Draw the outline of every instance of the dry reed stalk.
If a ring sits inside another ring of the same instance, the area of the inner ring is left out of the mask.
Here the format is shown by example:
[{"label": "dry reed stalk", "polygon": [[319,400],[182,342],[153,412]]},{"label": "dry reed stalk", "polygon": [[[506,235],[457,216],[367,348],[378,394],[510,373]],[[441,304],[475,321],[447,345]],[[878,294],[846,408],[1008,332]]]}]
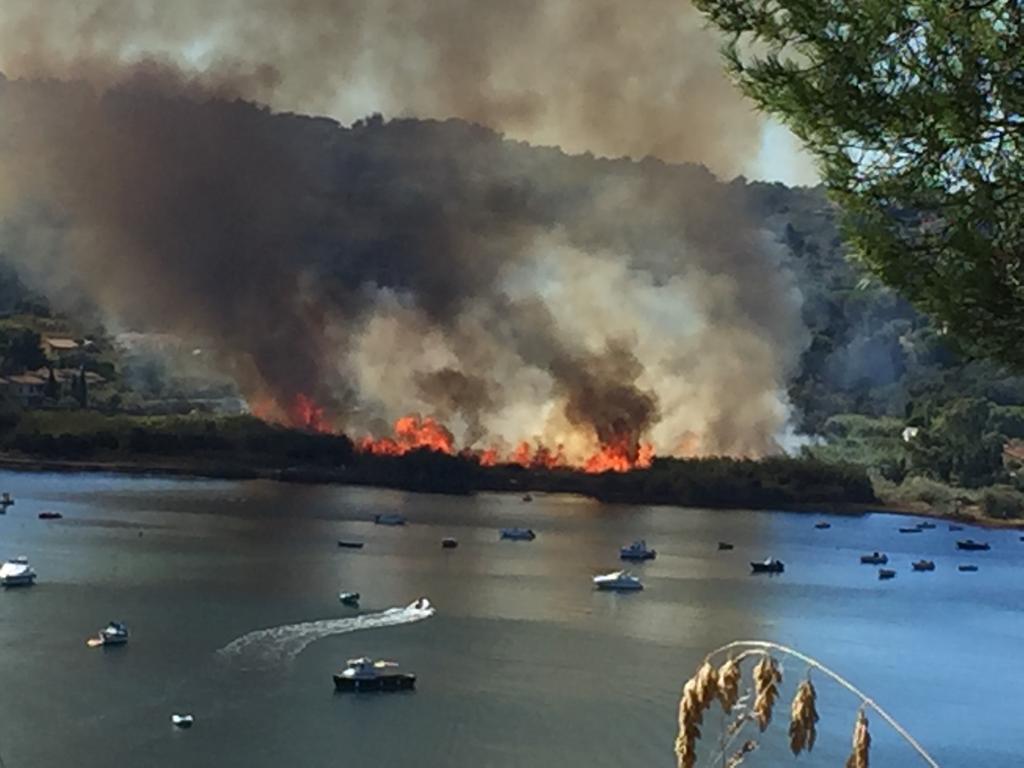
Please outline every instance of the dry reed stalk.
[{"label": "dry reed stalk", "polygon": [[802,750],[812,751],[816,740],[816,724],[819,719],[816,709],[816,690],[808,678],[801,683],[797,690],[791,705],[791,718],[789,730],[791,751],[797,756]]},{"label": "dry reed stalk", "polygon": [[696,692],[701,704],[702,709],[707,710],[714,701],[716,697],[718,688],[718,674],[715,668],[709,661],[705,660],[695,676],[696,686]]},{"label": "dry reed stalk", "polygon": [[852,750],[844,768],[869,768],[869,751],[871,740],[868,728],[868,720],[862,707],[858,712],[858,716],[855,725],[852,738]]},{"label": "dry reed stalk", "polygon": [[740,664],[731,657],[721,667],[718,672],[717,689],[718,699],[725,713],[730,715],[732,709],[738,701],[742,674]]},{"label": "dry reed stalk", "polygon": [[755,719],[761,732],[765,731],[771,721],[773,708],[778,695],[778,686],[783,680],[776,661],[770,655],[765,654],[754,668],[754,677],[756,697],[753,710]]},{"label": "dry reed stalk", "polygon": [[758,743],[753,740],[748,740],[730,757],[725,768],[735,768],[743,762],[748,754],[752,752],[758,747]]},{"label": "dry reed stalk", "polygon": [[696,761],[696,743],[701,734],[699,727],[703,719],[703,708],[698,691],[697,678],[690,678],[684,687],[679,707],[679,729],[675,745],[678,768],[694,768]]}]

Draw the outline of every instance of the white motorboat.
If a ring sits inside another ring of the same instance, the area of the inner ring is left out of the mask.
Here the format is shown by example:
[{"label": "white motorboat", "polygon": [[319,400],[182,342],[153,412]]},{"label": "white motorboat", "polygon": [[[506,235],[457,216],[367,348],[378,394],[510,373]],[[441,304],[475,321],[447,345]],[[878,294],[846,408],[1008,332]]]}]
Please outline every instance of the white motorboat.
[{"label": "white motorboat", "polygon": [[536,534],[532,529],[526,528],[504,528],[500,529],[500,539],[531,541],[536,538]]},{"label": "white motorboat", "polygon": [[179,728],[190,728],[194,723],[194,716],[191,714],[176,714],[171,715],[170,717],[172,724]]},{"label": "white motorboat", "polygon": [[363,657],[361,658],[348,660],[346,668],[342,671],[333,675],[336,690],[344,692],[402,691],[415,689],[416,676],[413,674],[391,671],[399,666],[395,662],[375,660]]},{"label": "white motorboat", "polygon": [[644,588],[639,578],[625,571],[618,571],[607,574],[593,577],[593,582],[597,589],[602,590],[627,591],[636,591]]},{"label": "white motorboat", "polygon": [[89,639],[87,643],[90,647],[123,645],[127,643],[129,634],[126,625],[121,622],[111,621],[108,625],[101,630],[95,637]]},{"label": "white motorboat", "polygon": [[27,558],[22,555],[4,563],[0,568],[0,586],[8,587],[19,586],[27,586],[33,584],[36,578],[36,574],[29,564]]},{"label": "white motorboat", "polygon": [[645,540],[640,539],[627,546],[620,548],[620,558],[624,560],[642,561],[656,558],[656,551],[647,547]]}]

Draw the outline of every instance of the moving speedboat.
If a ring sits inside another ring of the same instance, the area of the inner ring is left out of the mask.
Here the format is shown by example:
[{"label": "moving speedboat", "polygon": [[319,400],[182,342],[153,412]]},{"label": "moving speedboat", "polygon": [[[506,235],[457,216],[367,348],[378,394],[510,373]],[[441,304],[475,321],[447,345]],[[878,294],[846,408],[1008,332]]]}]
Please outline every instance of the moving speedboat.
[{"label": "moving speedboat", "polygon": [[36,574],[29,564],[27,558],[22,555],[4,563],[0,568],[0,586],[8,587],[32,585],[36,578]]},{"label": "moving speedboat", "polygon": [[333,676],[336,690],[343,692],[388,692],[406,690],[411,690],[415,687],[416,675],[391,671],[399,665],[397,663],[384,661],[375,661],[369,658],[363,657],[357,659],[347,660],[347,668]]},{"label": "moving speedboat", "polygon": [[593,582],[598,590],[615,591],[636,591],[644,588],[639,578],[625,571],[617,571],[607,574],[593,577]]},{"label": "moving speedboat", "polygon": [[769,558],[762,562],[751,562],[752,573],[783,573],[785,569],[784,563],[773,558]]},{"label": "moving speedboat", "polygon": [[888,557],[884,554],[876,551],[871,554],[861,556],[860,561],[863,564],[878,565],[884,565],[888,563]]},{"label": "moving speedboat", "polygon": [[171,719],[172,724],[179,728],[186,729],[191,727],[194,722],[194,716],[191,714],[172,714],[170,719]]},{"label": "moving speedboat", "polygon": [[894,578],[896,575],[896,571],[888,569],[879,569],[878,576],[879,580],[885,580]]},{"label": "moving speedboat", "polygon": [[55,511],[48,511],[43,511],[38,514],[38,518],[42,520],[52,520],[64,518],[63,517],[62,513]]},{"label": "moving speedboat", "polygon": [[935,565],[934,561],[926,560],[919,560],[911,564],[914,571],[935,571]]},{"label": "moving speedboat", "polygon": [[360,598],[360,593],[356,592],[341,592],[339,595],[339,601],[343,604],[352,607],[358,607]]},{"label": "moving speedboat", "polygon": [[970,551],[986,551],[991,549],[990,544],[983,542],[978,542],[971,539],[957,541],[957,548],[961,550]]},{"label": "moving speedboat", "polygon": [[401,526],[406,524],[406,520],[402,515],[396,514],[377,514],[374,518],[374,523],[378,525],[393,526]]},{"label": "moving speedboat", "polygon": [[635,541],[628,546],[620,548],[620,558],[624,560],[642,561],[656,558],[656,551],[647,547],[645,540],[641,539]]},{"label": "moving speedboat", "polygon": [[500,539],[514,540],[531,541],[535,539],[536,535],[532,529],[512,527],[513,528],[504,528],[500,529]]},{"label": "moving speedboat", "polygon": [[122,622],[111,621],[106,627],[99,631],[98,635],[87,640],[89,647],[125,645],[128,640],[128,629]]}]

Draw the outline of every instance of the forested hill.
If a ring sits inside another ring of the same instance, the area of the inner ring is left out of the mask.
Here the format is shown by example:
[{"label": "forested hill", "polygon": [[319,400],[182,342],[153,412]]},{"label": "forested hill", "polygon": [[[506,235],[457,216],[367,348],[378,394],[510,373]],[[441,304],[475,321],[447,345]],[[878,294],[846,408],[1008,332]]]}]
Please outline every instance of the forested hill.
[{"label": "forested hill", "polygon": [[[657,192],[655,216],[638,211],[634,221],[594,222],[594,241],[609,244],[656,236],[658,227],[673,227],[671,215],[665,215],[666,200],[695,201],[711,198],[759,224],[777,244],[784,264],[793,272],[802,297],[802,314],[810,338],[790,379],[789,390],[797,432],[828,438],[813,449],[828,457],[852,459],[879,470],[894,481],[915,473],[969,486],[1013,479],[1003,471],[1002,448],[1008,439],[1024,436],[1024,380],[988,362],[964,360],[945,340],[940,330],[846,259],[835,211],[820,190],[743,180],[720,181],[702,166],[668,164],[650,158],[638,161],[567,155],[557,148],[533,147],[464,121],[384,120],[373,116],[346,129],[329,120],[260,113],[286,145],[300,148],[294,159],[303,168],[330,161],[334,172],[356,181],[350,187],[373,190],[376,185],[398,185],[414,204],[424,206],[425,219],[448,204],[443,198],[448,190],[457,200],[475,194],[474,175],[479,168],[506,180],[487,207],[494,214],[530,206],[530,219],[555,226],[581,195],[624,178]],[[90,334],[103,360],[84,355],[75,365],[102,366],[103,384],[92,389],[93,405],[116,409],[125,403],[144,413],[149,402],[189,402],[191,386],[211,397],[210,386],[183,379],[151,360],[116,354],[95,326],[95,314],[84,308],[80,317],[52,312],[44,297],[28,290],[9,268],[0,269],[0,374],[16,373],[24,354],[26,329],[81,337]],[[308,245],[315,258],[331,258],[331,250],[318,233],[309,232]],[[907,425],[921,428],[919,441],[904,444],[900,436]],[[221,379],[212,394],[228,395]],[[18,247],[4,238],[1,248]]]}]

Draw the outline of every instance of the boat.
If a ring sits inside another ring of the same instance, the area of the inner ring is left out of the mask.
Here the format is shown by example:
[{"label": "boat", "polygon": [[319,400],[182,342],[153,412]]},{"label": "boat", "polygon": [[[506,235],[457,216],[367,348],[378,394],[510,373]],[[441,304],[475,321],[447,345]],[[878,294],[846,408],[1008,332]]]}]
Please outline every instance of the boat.
[{"label": "boat", "polygon": [[656,551],[647,547],[645,540],[640,539],[635,541],[631,544],[620,548],[620,558],[624,560],[637,561],[642,561],[656,558]]},{"label": "boat", "polygon": [[374,516],[374,523],[378,525],[393,526],[401,526],[406,524],[406,519],[402,516],[398,514],[378,514]]},{"label": "boat", "polygon": [[921,533],[922,529],[916,526],[911,527],[899,527],[899,533],[906,534],[910,534]]},{"label": "boat", "polygon": [[531,494],[527,493],[522,496],[522,501],[525,502],[532,502],[533,498]]},{"label": "boat", "polygon": [[882,553],[876,551],[868,555],[861,555],[860,560],[861,564],[880,565],[884,565],[888,563],[888,556]]},{"label": "boat", "polygon": [[970,564],[963,564],[958,566],[958,570],[962,572],[974,572],[978,571],[978,566]]},{"label": "boat", "polygon": [[912,569],[919,572],[928,571],[935,571],[935,565],[934,561],[926,560],[919,560],[912,563]]},{"label": "boat", "polygon": [[831,524],[825,521],[821,521],[816,523],[814,527],[819,530],[823,530],[831,528]]},{"label": "boat", "polygon": [[340,548],[357,549],[362,549],[364,545],[363,542],[343,540],[338,540],[337,544]]},{"label": "boat", "polygon": [[442,539],[441,543],[442,549],[454,549],[458,547],[458,540],[452,537],[447,537]]},{"label": "boat", "polygon": [[43,511],[38,514],[38,518],[42,520],[49,520],[62,519],[63,517],[62,513],[55,511]]},{"label": "boat", "polygon": [[537,537],[533,529],[512,527],[514,528],[504,528],[500,529],[500,539],[514,540],[531,541]]},{"label": "boat", "polygon": [[750,562],[752,573],[783,573],[785,569],[784,563],[773,558],[769,558],[762,562]]},{"label": "boat", "polygon": [[922,530],[930,530],[936,528],[936,524],[931,522],[922,522],[918,523],[917,527]]},{"label": "boat", "polygon": [[179,728],[186,729],[191,727],[194,723],[194,716],[191,714],[172,714],[170,719],[171,719],[172,724]]},{"label": "boat", "polygon": [[416,675],[392,671],[398,666],[395,662],[377,661],[362,656],[362,658],[348,660],[346,669],[333,675],[336,690],[342,692],[386,692],[411,690],[415,687]]},{"label": "boat", "polygon": [[607,591],[638,591],[644,588],[639,578],[626,571],[617,571],[611,573],[593,577],[592,581],[598,590]]},{"label": "boat", "polygon": [[878,576],[879,580],[886,580],[894,578],[896,575],[896,571],[889,569],[879,569]]},{"label": "boat", "polygon": [[972,551],[987,551],[991,548],[989,544],[984,542],[978,542],[971,539],[957,540],[957,547],[959,550]]},{"label": "boat", "polygon": [[353,607],[358,607],[360,598],[360,593],[356,592],[342,592],[337,596],[340,602],[345,605]]},{"label": "boat", "polygon": [[718,550],[722,551],[726,551],[734,549],[734,545],[728,542],[720,541],[718,544]]},{"label": "boat", "polygon": [[0,586],[8,587],[21,586],[28,586],[33,584],[36,578],[36,574],[29,564],[27,558],[23,556],[20,556],[5,562],[0,568]]},{"label": "boat", "polygon": [[128,640],[128,628],[121,622],[112,621],[95,636],[89,639],[87,643],[90,647],[107,646],[116,646],[126,644]]},{"label": "boat", "polygon": [[948,530],[952,532],[953,531],[963,531],[964,527],[960,525],[952,524],[948,525]]}]

